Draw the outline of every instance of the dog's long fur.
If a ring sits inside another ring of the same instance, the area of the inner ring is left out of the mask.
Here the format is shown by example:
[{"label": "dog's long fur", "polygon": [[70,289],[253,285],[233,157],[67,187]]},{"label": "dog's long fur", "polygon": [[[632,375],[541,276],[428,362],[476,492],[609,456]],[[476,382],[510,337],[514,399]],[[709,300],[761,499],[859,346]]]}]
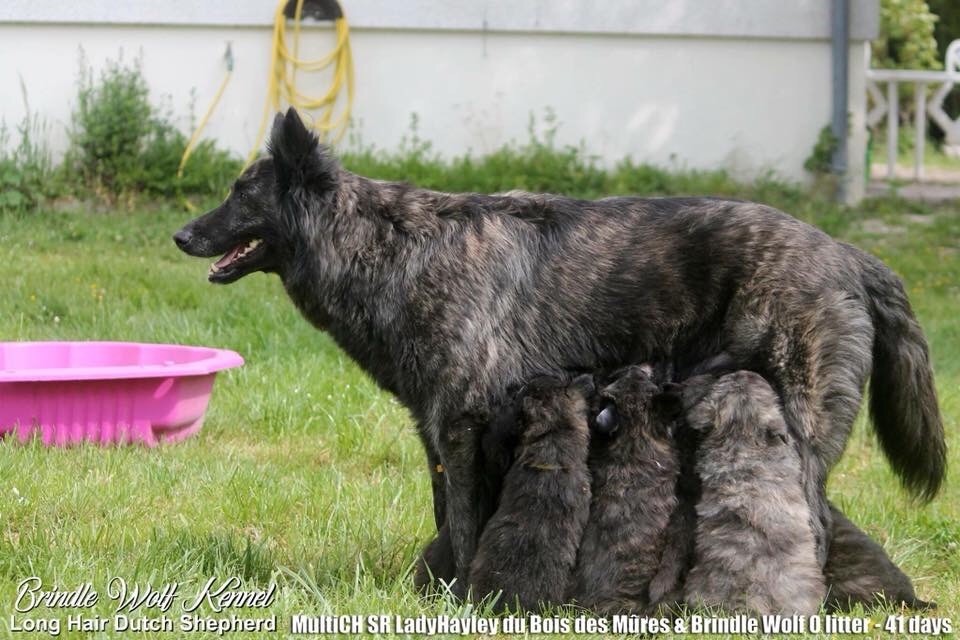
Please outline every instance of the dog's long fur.
[{"label": "dog's long fur", "polygon": [[587,469],[588,441],[588,402],[594,391],[591,376],[580,376],[571,381],[552,377],[537,378],[529,383],[518,401],[519,442],[515,458],[504,479],[497,509],[483,530],[470,571],[470,585],[475,597],[480,598],[500,592],[498,607],[534,610],[541,606],[564,604],[591,503],[590,475]]},{"label": "dog's long fur", "polygon": [[772,381],[783,399],[785,419],[801,448],[806,495],[813,508],[821,558],[825,558],[824,532],[830,521],[822,488],[828,470],[841,455],[870,375],[873,421],[887,457],[908,488],[927,499],[936,493],[944,476],[945,446],[926,343],[898,279],[878,260],[768,206],[707,198],[610,198],[594,201],[520,193],[497,195],[449,194],[368,179],[343,170],[292,110],[274,120],[269,156],[250,166],[224,204],[185,226],[174,239],[190,255],[214,256],[256,237],[264,242],[242,265],[224,269],[210,278],[227,283],[255,270],[278,272],[291,299],[309,321],[327,332],[384,388],[396,395],[414,414],[434,474],[436,519],[449,524],[458,575],[464,578],[478,538],[478,433],[458,432],[451,421],[466,408],[485,407],[502,396],[506,387],[546,370],[607,368],[653,360],[673,362],[680,368],[722,350]]},{"label": "dog's long fur", "polygon": [[816,555],[815,539],[810,524],[810,508],[802,490],[800,457],[780,410],[775,392],[762,377],[752,372],[742,371],[722,376],[714,382],[708,381],[708,391],[687,410],[686,418],[690,428],[704,432],[696,468],[703,489],[696,509],[697,515],[694,564],[686,578],[685,601],[692,606],[721,606],[729,610],[743,610],[758,614],[812,614],[818,611],[826,592],[823,573]]},{"label": "dog's long fur", "polygon": [[678,397],[661,406],[664,395],[652,379],[650,367],[632,366],[619,372],[599,393],[601,404],[617,410],[619,426],[610,437],[593,432],[589,461],[592,497],[589,516],[580,547],[570,595],[579,604],[605,615],[646,613],[651,605],[650,584],[660,567],[661,556],[666,545],[665,530],[678,504],[676,494],[680,461],[673,444],[673,427],[682,413]]}]

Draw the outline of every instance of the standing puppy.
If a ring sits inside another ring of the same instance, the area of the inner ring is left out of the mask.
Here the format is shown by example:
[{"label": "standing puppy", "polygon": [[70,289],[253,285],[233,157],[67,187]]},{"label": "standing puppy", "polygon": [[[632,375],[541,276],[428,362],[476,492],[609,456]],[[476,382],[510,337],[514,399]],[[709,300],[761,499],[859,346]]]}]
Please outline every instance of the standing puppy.
[{"label": "standing puppy", "polygon": [[[587,467],[588,439],[587,408],[593,385],[591,376],[581,376],[569,382],[554,378],[536,378],[528,384],[519,401],[518,423],[520,440],[515,459],[504,479],[497,509],[483,531],[470,570],[470,583],[476,598],[501,591],[499,606],[535,609],[544,605],[563,603],[590,507],[590,479]],[[499,443],[485,442],[485,448],[499,448]]]},{"label": "standing puppy", "polygon": [[663,533],[677,504],[676,491],[679,462],[672,441],[672,428],[682,409],[677,395],[663,394],[653,380],[650,366],[630,366],[615,375],[615,379],[599,393],[599,411],[594,419],[589,461],[592,478],[592,495],[590,515],[580,548],[571,595],[579,604],[604,614],[646,611],[650,604],[649,585],[658,568],[665,542]]},{"label": "standing puppy", "polygon": [[700,381],[707,389],[688,388],[692,403],[687,413],[688,426],[704,433],[696,469],[701,481],[702,495],[697,507],[695,564],[686,578],[685,599],[692,606],[713,606],[762,614],[812,614],[819,610],[825,594],[824,576],[817,558],[810,509],[804,496],[797,444],[787,428],[778,399],[770,385],[756,373],[741,371],[722,376],[712,384],[709,377]]}]

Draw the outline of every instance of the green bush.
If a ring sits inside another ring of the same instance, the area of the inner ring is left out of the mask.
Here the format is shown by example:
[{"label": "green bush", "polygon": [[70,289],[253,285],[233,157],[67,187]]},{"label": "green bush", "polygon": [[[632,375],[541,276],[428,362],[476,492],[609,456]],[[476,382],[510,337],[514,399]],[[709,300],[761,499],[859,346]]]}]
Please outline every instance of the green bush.
[{"label": "green bush", "polygon": [[926,0],[881,0],[880,17],[880,34],[877,40],[873,41],[871,49],[873,67],[885,68],[928,69],[939,69],[942,65],[934,34],[935,25],[938,18],[931,10]]},{"label": "green bush", "polygon": [[77,102],[73,117],[69,163],[86,184],[97,190],[116,195],[136,188],[136,173],[145,144],[152,127],[152,109],[148,99],[149,91],[137,60],[131,67],[124,66],[121,60],[108,62],[98,81],[94,81],[92,72],[82,59],[78,87]]},{"label": "green bush", "polygon": [[55,195],[59,189],[60,183],[56,175],[49,151],[43,142],[43,126],[37,116],[30,111],[25,88],[21,80],[21,89],[26,113],[23,119],[17,127],[19,142],[15,148],[8,149],[10,137],[9,132],[5,124],[0,123],[0,212],[20,212],[34,209],[38,205],[46,198]]},{"label": "green bush", "polygon": [[136,176],[140,191],[148,195],[163,196],[173,193],[209,196],[223,196],[240,172],[243,164],[239,159],[228,152],[218,148],[212,140],[203,140],[196,146],[184,167],[182,178],[177,178],[177,170],[188,141],[187,136],[164,119],[155,119],[142,153]]},{"label": "green bush", "polygon": [[832,160],[834,154],[838,148],[839,140],[833,133],[831,126],[827,125],[822,128],[819,133],[818,138],[809,157],[804,161],[804,169],[813,174],[826,174],[832,172],[833,168]]},{"label": "green bush", "polygon": [[220,150],[210,141],[201,141],[185,167],[182,180],[177,178],[177,170],[188,139],[173,123],[171,115],[151,104],[148,87],[141,71],[139,60],[128,66],[121,59],[108,61],[96,82],[91,71],[82,59],[78,86],[77,105],[73,115],[70,148],[64,161],[68,173],[94,193],[110,201],[139,194],[161,197],[188,194],[221,195],[240,171],[242,163],[226,151]]}]

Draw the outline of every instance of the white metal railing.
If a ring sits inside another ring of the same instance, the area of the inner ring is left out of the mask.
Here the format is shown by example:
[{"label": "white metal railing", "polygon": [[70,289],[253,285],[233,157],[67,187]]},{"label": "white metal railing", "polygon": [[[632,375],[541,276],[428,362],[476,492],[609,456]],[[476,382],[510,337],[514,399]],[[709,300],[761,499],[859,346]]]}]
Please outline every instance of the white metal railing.
[{"label": "white metal railing", "polygon": [[[899,70],[867,68],[867,90],[874,104],[867,115],[867,125],[872,128],[887,116],[887,178],[895,178],[899,121],[899,98],[898,87],[900,83],[913,83],[915,88],[914,94],[915,106],[915,141],[914,180],[924,180],[924,159],[927,116],[935,121],[945,133],[945,143],[947,151],[960,155],[960,118],[952,119],[943,111],[943,104],[946,97],[956,84],[960,84],[960,39],[951,42],[947,49],[943,71]],[[928,103],[926,94],[928,85],[939,86]],[[886,83],[886,99],[879,88],[878,83]]]}]

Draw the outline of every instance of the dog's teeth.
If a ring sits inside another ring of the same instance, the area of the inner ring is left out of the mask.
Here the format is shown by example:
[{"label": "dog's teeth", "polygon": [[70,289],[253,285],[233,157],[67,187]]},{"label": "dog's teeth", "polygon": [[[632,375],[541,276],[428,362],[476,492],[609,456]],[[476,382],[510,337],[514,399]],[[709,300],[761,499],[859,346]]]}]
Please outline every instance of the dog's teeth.
[{"label": "dog's teeth", "polygon": [[213,274],[219,271],[219,267],[215,264],[211,264],[209,269],[209,273]]},{"label": "dog's teeth", "polygon": [[256,248],[263,242],[259,239],[255,239],[250,241],[247,245],[242,248],[236,257],[243,257]]}]

